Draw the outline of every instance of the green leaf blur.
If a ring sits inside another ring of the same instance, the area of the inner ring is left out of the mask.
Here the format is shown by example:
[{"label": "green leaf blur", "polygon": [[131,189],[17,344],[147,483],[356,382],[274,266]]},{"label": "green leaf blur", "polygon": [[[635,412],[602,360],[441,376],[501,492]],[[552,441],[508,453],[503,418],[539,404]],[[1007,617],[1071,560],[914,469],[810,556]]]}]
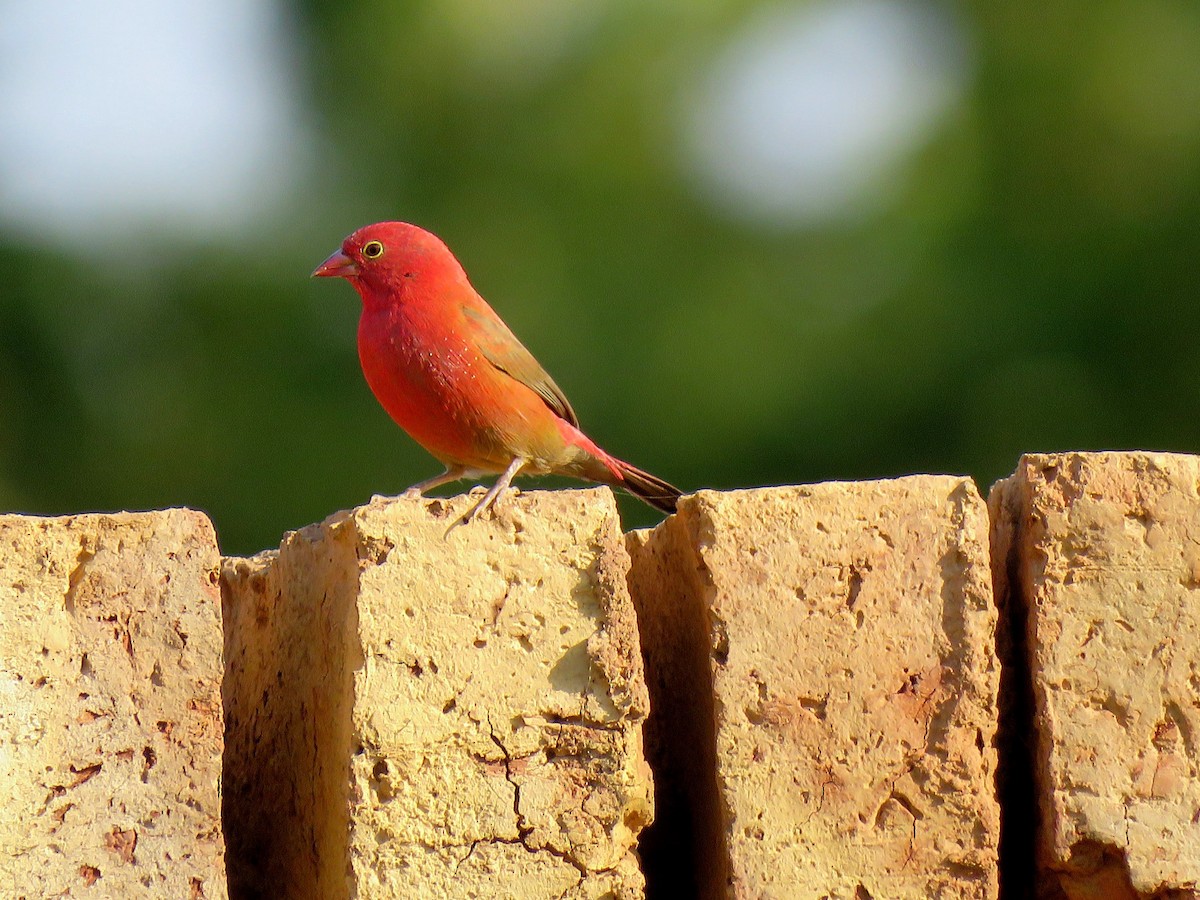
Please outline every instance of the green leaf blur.
[{"label": "green leaf blur", "polygon": [[[715,52],[762,3],[588,3],[582,21],[556,30],[553,48],[539,47],[545,17],[568,15],[552,3],[391,3],[367,0],[293,7],[295,78],[319,142],[318,163],[280,212],[231,242],[213,238],[173,244],[150,232],[127,248],[83,255],[0,230],[0,509],[42,513],[192,505],[212,515],[227,553],[274,547],[283,532],[432,475],[438,464],[391,424],[362,383],[353,343],[359,301],[347,284],[309,280],[308,273],[355,227],[388,217],[416,222],[442,236],[482,292],[565,390],[589,434],[606,449],[689,490],[945,472],[972,474],[983,487],[1012,470],[1020,452],[1074,448],[1200,450],[1200,5],[1188,1],[967,4],[952,10],[970,48],[965,92],[890,177],[882,201],[866,213],[820,224],[764,224],[726,213],[705,198],[680,164],[679,104]],[[623,503],[630,525],[655,521],[654,512]]]}]

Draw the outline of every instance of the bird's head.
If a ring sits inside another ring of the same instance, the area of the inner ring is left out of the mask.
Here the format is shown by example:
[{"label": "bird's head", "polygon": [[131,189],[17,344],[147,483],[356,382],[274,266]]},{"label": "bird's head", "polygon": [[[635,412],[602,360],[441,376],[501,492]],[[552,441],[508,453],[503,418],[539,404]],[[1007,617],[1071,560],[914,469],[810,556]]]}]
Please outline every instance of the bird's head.
[{"label": "bird's head", "polygon": [[461,266],[447,247],[438,237],[416,226],[401,222],[382,222],[360,228],[345,239],[340,247],[312,272],[313,277],[342,277],[351,282],[365,299],[370,295],[396,296],[411,283],[425,283],[466,279]]}]

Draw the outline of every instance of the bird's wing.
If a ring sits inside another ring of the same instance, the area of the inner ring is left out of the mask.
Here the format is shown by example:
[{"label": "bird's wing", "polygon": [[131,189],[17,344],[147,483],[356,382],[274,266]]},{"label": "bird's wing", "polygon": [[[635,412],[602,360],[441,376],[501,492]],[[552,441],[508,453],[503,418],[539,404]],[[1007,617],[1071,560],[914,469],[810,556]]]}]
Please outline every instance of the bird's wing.
[{"label": "bird's wing", "polygon": [[462,311],[474,342],[482,354],[493,366],[536,392],[552,411],[575,427],[579,426],[578,420],[565,395],[549,375],[490,307],[481,309],[471,305],[463,305]]}]

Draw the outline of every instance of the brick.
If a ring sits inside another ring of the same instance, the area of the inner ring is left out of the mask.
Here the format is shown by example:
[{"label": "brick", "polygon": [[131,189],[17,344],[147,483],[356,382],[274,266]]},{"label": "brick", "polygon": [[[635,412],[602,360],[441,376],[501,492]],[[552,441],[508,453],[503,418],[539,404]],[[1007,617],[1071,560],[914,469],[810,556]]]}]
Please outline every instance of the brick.
[{"label": "brick", "polygon": [[219,555],[212,526],[204,515],[184,509],[164,512],[48,518],[0,515],[0,796],[0,889],[5,897],[133,897],[224,898],[226,891],[218,790],[222,750],[221,665],[222,638],[217,578]]},{"label": "brick", "polygon": [[1200,879],[1200,652],[1200,459],[1193,456],[1131,452],[1029,455],[1023,458],[1014,476],[995,485],[989,498],[995,524],[998,593],[1005,604],[1016,604],[1033,700],[1033,779],[1041,821],[1035,844],[1041,897],[1126,898],[1191,895]]},{"label": "brick", "polygon": [[[691,821],[690,855],[673,869],[694,868],[700,897],[995,898],[999,809],[993,794],[996,666],[986,507],[969,479],[921,476],[891,481],[701,493],[684,499],[677,514],[652,532],[631,535],[632,580],[643,636],[653,708],[646,741],[657,772],[664,773],[658,797],[663,822]],[[704,729],[712,729],[713,775],[705,776]],[[653,869],[661,864],[648,850],[648,884],[665,888]]]},{"label": "brick", "polygon": [[223,577],[228,639],[226,805],[234,896],[398,898],[446,897],[641,897],[642,879],[633,846],[652,813],[651,781],[640,743],[648,704],[635,620],[626,584],[628,561],[611,492],[601,489],[516,495],[504,498],[497,515],[446,531],[469,500],[380,499],[286,537],[278,552],[226,563]]}]

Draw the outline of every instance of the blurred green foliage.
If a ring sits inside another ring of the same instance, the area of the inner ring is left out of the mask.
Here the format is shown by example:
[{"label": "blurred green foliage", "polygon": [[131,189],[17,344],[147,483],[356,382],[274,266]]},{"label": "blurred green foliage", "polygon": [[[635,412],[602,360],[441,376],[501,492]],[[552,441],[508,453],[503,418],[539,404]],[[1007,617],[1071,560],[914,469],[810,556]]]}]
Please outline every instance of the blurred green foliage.
[{"label": "blurred green foliage", "polygon": [[[433,229],[455,250],[478,287],[566,391],[590,435],[609,450],[690,490],[946,471],[973,475],[985,486],[1011,471],[1020,452],[1061,448],[1200,449],[1200,6],[1191,1],[976,4],[954,8],[971,54],[966,92],[888,186],[887,201],[868,214],[819,227],[758,224],[722,214],[698,193],[679,163],[678,97],[756,3],[590,4],[586,22],[540,48],[538,26],[552,3],[409,3],[356,0],[296,7],[295,73],[321,141],[319,167],[280,217],[236,241],[172,247],[151,233],[124,249],[89,255],[43,246],[8,231],[0,242],[0,508],[42,513],[190,505],[213,515],[227,553],[274,547],[283,532],[431,475],[438,465],[389,422],[363,384],[353,345],[359,300],[346,284],[309,281],[307,273],[353,229],[370,221],[398,217]],[[653,521],[653,513],[628,505],[631,525]]]}]

